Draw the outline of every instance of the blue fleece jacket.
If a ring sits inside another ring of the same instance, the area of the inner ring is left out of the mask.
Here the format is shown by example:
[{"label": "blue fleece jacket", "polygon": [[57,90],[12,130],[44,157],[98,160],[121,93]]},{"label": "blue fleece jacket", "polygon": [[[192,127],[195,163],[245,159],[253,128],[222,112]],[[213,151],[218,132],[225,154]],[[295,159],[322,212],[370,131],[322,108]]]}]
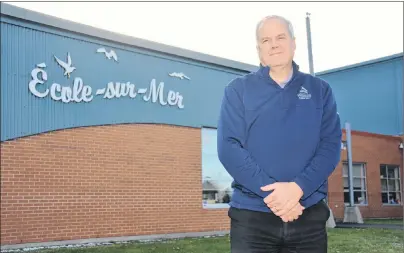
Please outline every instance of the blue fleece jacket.
[{"label": "blue fleece jacket", "polygon": [[234,191],[230,205],[234,207],[267,212],[271,211],[262,200],[271,193],[262,191],[260,187],[277,182],[295,182],[300,186],[304,193],[300,203],[307,208],[325,198],[327,194],[327,179],[334,170],[340,159],[342,131],[335,98],[329,85],[325,81],[311,75],[300,72],[298,67],[293,61],[293,75],[288,83],[282,88],[269,77],[269,67],[261,66],[258,71],[235,79],[226,86],[220,112],[217,133],[218,156],[225,169],[234,178],[233,187]]}]

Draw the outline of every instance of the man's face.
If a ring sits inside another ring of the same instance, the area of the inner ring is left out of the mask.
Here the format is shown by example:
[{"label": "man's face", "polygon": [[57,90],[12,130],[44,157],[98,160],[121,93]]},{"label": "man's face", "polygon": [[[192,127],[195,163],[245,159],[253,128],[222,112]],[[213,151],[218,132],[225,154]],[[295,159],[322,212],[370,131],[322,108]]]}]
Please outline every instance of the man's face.
[{"label": "man's face", "polygon": [[293,59],[296,46],[295,43],[295,39],[290,36],[287,25],[281,20],[275,18],[271,18],[273,19],[266,20],[261,26],[258,31],[257,49],[261,63],[265,66],[267,65],[271,67],[282,66],[292,61]]}]

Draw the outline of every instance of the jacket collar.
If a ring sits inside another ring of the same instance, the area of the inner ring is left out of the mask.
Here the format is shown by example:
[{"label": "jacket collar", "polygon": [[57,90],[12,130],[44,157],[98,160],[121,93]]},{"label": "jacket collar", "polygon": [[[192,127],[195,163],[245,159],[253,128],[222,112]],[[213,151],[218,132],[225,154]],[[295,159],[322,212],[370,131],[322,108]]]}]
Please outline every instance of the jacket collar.
[{"label": "jacket collar", "polygon": [[[261,75],[265,77],[265,76],[269,76],[270,67],[269,66],[265,66],[260,63],[259,68],[257,72]],[[299,67],[300,69],[299,65],[297,65],[295,61],[292,61],[293,75],[296,75],[299,71]]]},{"label": "jacket collar", "polygon": [[[276,84],[274,80],[269,76],[270,67],[269,66],[265,66],[261,64],[260,65],[260,66],[256,73],[264,79],[269,81],[272,83]],[[299,69],[299,65],[297,65],[295,61],[292,61],[292,65],[293,71],[292,77],[289,79],[291,80],[295,79],[296,76],[300,74]]]}]

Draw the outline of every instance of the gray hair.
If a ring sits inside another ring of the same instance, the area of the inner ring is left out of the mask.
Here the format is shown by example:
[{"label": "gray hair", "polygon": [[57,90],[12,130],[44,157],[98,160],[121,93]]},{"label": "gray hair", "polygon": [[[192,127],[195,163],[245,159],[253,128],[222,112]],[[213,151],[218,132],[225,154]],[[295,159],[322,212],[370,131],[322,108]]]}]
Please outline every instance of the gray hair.
[{"label": "gray hair", "polygon": [[294,31],[293,26],[291,22],[285,18],[281,16],[275,15],[269,15],[271,16],[267,16],[259,21],[256,27],[256,39],[258,42],[258,34],[259,30],[265,21],[269,20],[270,19],[276,19],[280,20],[286,24],[288,31],[288,32],[292,39],[293,37],[294,39]]}]

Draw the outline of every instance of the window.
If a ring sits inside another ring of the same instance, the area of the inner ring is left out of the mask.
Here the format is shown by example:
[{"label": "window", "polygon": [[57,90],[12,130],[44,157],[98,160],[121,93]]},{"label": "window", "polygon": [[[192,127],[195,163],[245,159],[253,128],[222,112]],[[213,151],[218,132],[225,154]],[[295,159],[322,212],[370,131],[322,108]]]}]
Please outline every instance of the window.
[{"label": "window", "polygon": [[231,198],[233,190],[231,186],[233,179],[225,169],[219,160],[217,152],[217,133],[216,129],[202,128],[202,203],[204,208],[227,208]]},{"label": "window", "polygon": [[[352,166],[353,186],[354,204],[367,204],[367,198],[366,175],[366,168],[364,163],[353,163]],[[348,163],[343,163],[343,170],[344,192],[344,203],[349,204],[350,200],[349,190],[348,167]]]},{"label": "window", "polygon": [[400,171],[399,166],[395,165],[381,165],[380,168],[381,187],[381,191],[382,203],[385,204],[400,204],[402,203],[401,192],[401,184]]}]

